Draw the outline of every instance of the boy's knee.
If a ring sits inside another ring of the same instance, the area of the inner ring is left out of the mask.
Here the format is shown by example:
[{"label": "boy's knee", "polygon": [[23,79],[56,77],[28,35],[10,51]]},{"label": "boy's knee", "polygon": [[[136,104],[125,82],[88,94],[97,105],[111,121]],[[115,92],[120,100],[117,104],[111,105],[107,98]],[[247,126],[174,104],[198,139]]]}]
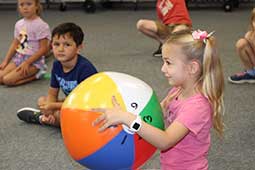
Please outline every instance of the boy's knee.
[{"label": "boy's knee", "polygon": [[39,106],[45,103],[47,99],[47,97],[46,96],[42,96],[38,98],[37,102],[38,106]]}]

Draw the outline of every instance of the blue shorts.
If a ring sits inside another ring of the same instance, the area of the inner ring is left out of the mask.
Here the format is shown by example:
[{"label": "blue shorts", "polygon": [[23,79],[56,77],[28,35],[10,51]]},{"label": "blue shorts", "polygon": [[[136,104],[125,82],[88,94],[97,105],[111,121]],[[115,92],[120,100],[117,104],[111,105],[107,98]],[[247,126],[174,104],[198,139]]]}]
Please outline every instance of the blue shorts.
[{"label": "blue shorts", "polygon": [[[18,67],[20,65],[30,57],[30,55],[21,54],[17,52],[13,57],[12,60],[16,65]],[[39,59],[33,63],[31,64],[34,66],[39,69],[44,69],[45,62],[44,55],[43,57]]]}]

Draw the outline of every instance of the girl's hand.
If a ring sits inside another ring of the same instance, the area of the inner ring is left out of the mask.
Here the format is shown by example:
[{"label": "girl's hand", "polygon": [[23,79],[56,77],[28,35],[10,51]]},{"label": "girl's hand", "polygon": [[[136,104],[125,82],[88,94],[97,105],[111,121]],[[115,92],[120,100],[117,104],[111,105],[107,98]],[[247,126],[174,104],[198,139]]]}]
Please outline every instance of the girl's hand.
[{"label": "girl's hand", "polygon": [[98,117],[93,123],[92,121],[92,125],[95,126],[99,124],[100,124],[99,130],[100,132],[105,130],[107,128],[112,125],[116,125],[122,123],[124,123],[125,119],[125,115],[129,114],[128,113],[123,111],[122,110],[115,97],[113,95],[112,100],[113,108],[96,108],[92,109],[92,111],[104,113]]},{"label": "girl's hand", "polygon": [[23,76],[29,75],[28,74],[29,68],[29,64],[25,61],[19,66],[18,66],[16,71],[19,72],[20,71]]},{"label": "girl's hand", "polygon": [[8,63],[5,59],[0,65],[0,70],[5,68],[7,65]]}]

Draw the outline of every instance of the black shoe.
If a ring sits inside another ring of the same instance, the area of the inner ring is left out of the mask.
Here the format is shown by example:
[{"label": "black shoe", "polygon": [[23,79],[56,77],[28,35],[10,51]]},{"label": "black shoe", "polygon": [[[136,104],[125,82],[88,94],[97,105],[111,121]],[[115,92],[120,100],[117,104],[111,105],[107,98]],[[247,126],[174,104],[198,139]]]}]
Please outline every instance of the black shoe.
[{"label": "black shoe", "polygon": [[162,57],[162,44],[160,44],[159,47],[153,54],[154,57]]},{"label": "black shoe", "polygon": [[27,108],[23,108],[17,111],[17,115],[19,119],[24,121],[28,123],[30,123],[41,124],[39,119],[40,115],[42,115],[40,111],[40,110],[32,108],[26,107]]}]

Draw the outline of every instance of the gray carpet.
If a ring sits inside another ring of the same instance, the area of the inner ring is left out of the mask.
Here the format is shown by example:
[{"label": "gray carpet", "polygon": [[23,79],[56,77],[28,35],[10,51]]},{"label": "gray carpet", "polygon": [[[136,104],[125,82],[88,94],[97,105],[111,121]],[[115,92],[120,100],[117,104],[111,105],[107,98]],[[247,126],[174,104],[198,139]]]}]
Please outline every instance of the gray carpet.
[{"label": "gray carpet", "polygon": [[[144,36],[136,30],[136,21],[140,18],[155,18],[155,12],[153,8],[140,9],[134,12],[131,6],[130,8],[126,8],[110,10],[99,10],[94,14],[87,14],[80,8],[71,8],[64,12],[60,12],[56,9],[45,10],[42,17],[47,21],[52,28],[60,23],[70,21],[77,23],[85,30],[85,47],[81,53],[85,55],[96,65],[99,71],[112,71],[128,73],[145,81],[155,90],[161,100],[169,87],[160,70],[162,62],[160,58],[155,58],[151,56],[158,44],[152,40]],[[62,140],[60,130],[56,128],[27,124],[17,119],[16,114],[16,110],[26,106],[31,107],[35,107],[37,98],[42,95],[46,95],[49,82],[46,80],[39,80],[26,85],[10,88],[4,86],[0,86],[0,170],[62,170],[66,169],[79,170],[84,168],[70,158],[66,150]],[[222,141],[217,138],[214,132],[212,132],[212,144],[209,156],[209,162],[210,170],[255,170],[255,105],[254,107],[255,88],[254,84],[238,85],[229,84],[226,80],[225,101],[226,110],[224,118],[226,126],[225,138]],[[235,52],[235,43],[246,31],[250,14],[251,6],[240,7],[231,13],[226,13],[219,7],[214,8],[190,9],[190,12],[194,27],[211,31],[215,30],[224,67],[225,79],[231,74],[241,70],[242,66]],[[17,13],[13,7],[8,9],[0,6],[0,19],[1,23],[0,32],[0,59],[3,59],[8,48],[13,35],[13,30],[14,24],[18,17]],[[157,153],[144,165],[142,169],[159,169],[159,154]],[[52,59],[47,59],[50,69],[52,63]]]}]

